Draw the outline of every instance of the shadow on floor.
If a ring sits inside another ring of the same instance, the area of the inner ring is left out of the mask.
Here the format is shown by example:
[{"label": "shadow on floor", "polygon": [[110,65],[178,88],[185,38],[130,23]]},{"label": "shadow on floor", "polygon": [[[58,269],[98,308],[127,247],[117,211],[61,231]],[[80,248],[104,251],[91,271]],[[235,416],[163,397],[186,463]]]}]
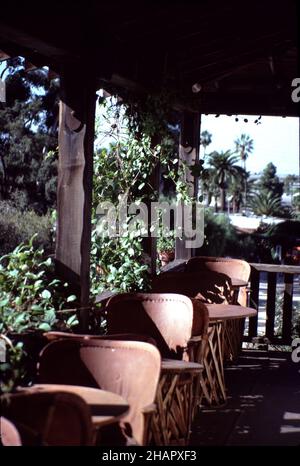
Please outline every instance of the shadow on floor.
[{"label": "shadow on floor", "polygon": [[217,445],[236,445],[240,446],[273,445],[289,446],[296,445],[300,446],[300,363],[296,364],[291,361],[291,353],[256,351],[244,351],[236,364],[228,365],[225,370],[225,376],[228,400],[225,406],[221,407],[204,409],[194,420],[190,445],[208,446]]}]

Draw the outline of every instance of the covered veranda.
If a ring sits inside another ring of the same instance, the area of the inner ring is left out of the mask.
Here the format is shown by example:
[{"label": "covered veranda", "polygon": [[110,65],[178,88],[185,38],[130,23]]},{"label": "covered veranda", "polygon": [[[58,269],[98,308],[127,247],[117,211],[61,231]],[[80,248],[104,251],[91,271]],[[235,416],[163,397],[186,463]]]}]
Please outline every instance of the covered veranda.
[{"label": "covered veranda", "polygon": [[[93,154],[96,90],[102,88],[111,93],[149,95],[168,89],[172,95],[174,109],[181,114],[181,129],[179,153],[182,160],[198,160],[201,114],[248,114],[282,116],[298,116],[298,105],[291,100],[292,80],[298,76],[297,21],[297,2],[293,0],[282,2],[263,1],[249,3],[247,8],[239,1],[166,2],[150,4],[132,1],[126,2],[79,2],[75,4],[53,1],[49,14],[36,7],[36,3],[30,0],[16,8],[15,1],[2,6],[2,16],[0,22],[0,46],[3,56],[22,56],[36,67],[47,66],[61,78],[61,96],[59,134],[58,224],[56,246],[57,273],[73,284],[80,296],[82,334],[87,330],[89,295],[89,264],[91,237],[91,221]],[[299,273],[299,267],[280,266],[272,267],[252,263],[251,294],[253,308],[258,302],[260,271],[268,272],[268,289],[266,334],[270,343],[291,345],[292,278]],[[242,444],[242,434],[237,436],[237,430],[249,427],[255,416],[235,404],[240,396],[252,397],[256,400],[261,396],[276,396],[276,386],[274,382],[272,395],[263,390],[236,393],[229,388],[233,398],[232,411],[239,414],[240,424],[221,408],[215,414],[210,411],[200,413],[194,422],[199,422],[200,431],[196,428],[190,442],[202,444]],[[288,371],[287,380],[293,380],[292,384],[281,389],[280,400],[284,420],[284,411],[293,415],[294,433],[293,442],[299,444],[299,433],[296,424],[299,419],[299,397],[284,397],[299,390],[299,367],[287,361]],[[283,314],[283,337],[279,343],[274,335],[275,293],[274,276],[283,272],[285,279]],[[253,374],[244,364],[244,354],[239,363],[228,367],[233,385],[243,390],[244,373]],[[226,436],[208,438],[201,431],[206,424],[218,422],[212,416],[224,416]],[[184,241],[177,240],[174,267],[180,269],[195,252],[185,248]],[[268,364],[261,363],[261,358],[255,361],[254,366],[266,374],[277,370],[272,363],[273,356],[268,355]],[[257,336],[257,317],[252,317],[245,340],[250,341]],[[150,241],[147,247],[154,265],[156,258],[155,241]],[[197,179],[194,178],[194,193],[197,193]],[[260,441],[254,436],[254,444]]]}]

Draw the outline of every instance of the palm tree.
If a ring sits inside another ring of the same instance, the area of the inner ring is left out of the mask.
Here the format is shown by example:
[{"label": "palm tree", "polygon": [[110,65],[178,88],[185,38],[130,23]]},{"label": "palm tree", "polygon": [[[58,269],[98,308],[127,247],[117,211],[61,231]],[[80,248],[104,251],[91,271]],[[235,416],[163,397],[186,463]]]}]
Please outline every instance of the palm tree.
[{"label": "palm tree", "polygon": [[206,131],[201,132],[200,139],[200,143],[204,148],[204,158],[205,156],[206,149],[209,144],[211,144],[212,140],[212,134],[205,130]]},{"label": "palm tree", "polygon": [[214,173],[212,168],[208,167],[203,170],[203,171],[201,175],[202,189],[202,194],[206,193],[206,206],[209,207],[211,203],[213,195],[216,198],[218,195],[218,188],[215,184],[214,179]]},{"label": "palm tree", "polygon": [[281,205],[280,198],[275,196],[270,192],[263,191],[255,194],[255,195],[251,200],[251,206],[255,214],[258,215],[273,216],[277,214],[280,209]]},{"label": "palm tree", "polygon": [[[239,156],[242,162],[243,162],[243,166],[246,173],[246,161],[248,157],[253,151],[254,148],[253,141],[249,135],[243,133],[239,138],[234,141],[235,145],[236,146],[235,151]],[[246,179],[245,186],[245,205],[247,201],[247,181]]]},{"label": "palm tree", "polygon": [[226,211],[226,191],[229,185],[229,183],[233,181],[235,177],[240,177],[243,170],[240,166],[236,165],[238,161],[238,157],[233,154],[229,149],[228,151],[219,153],[215,151],[209,154],[209,163],[212,169],[212,180],[215,185],[217,185],[220,193],[221,203],[221,207],[222,211]]},{"label": "palm tree", "polygon": [[241,168],[240,173],[238,173],[233,179],[229,187],[228,192],[232,197],[233,207],[233,212],[235,213],[240,211],[241,206],[244,201],[244,196],[243,194],[245,190],[245,184],[249,175],[249,174],[242,169]]},{"label": "palm tree", "polygon": [[241,134],[239,138],[234,141],[236,147],[235,151],[239,156],[242,161],[244,166],[244,170],[246,171],[246,161],[249,155],[252,153],[254,148],[253,144],[253,140],[250,136],[245,134]]}]

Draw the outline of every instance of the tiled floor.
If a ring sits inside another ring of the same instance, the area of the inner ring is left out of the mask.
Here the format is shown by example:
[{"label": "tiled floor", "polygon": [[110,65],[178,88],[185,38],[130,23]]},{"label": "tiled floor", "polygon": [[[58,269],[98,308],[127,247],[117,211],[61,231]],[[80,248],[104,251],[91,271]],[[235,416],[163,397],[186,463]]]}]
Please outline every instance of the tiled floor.
[{"label": "tiled floor", "polygon": [[247,446],[264,445],[300,445],[300,363],[293,363],[291,359],[291,353],[284,353],[260,351],[244,351],[236,364],[232,364],[226,368],[225,374],[228,398],[226,405],[222,407],[205,409],[195,418],[193,425],[193,432],[191,438],[191,445],[243,445]]}]

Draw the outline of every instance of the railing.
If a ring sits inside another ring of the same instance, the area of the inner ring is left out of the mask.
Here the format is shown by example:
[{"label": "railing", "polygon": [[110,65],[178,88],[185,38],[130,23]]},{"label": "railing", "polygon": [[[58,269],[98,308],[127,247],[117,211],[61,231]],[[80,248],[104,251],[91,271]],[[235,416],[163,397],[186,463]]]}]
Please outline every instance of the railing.
[{"label": "railing", "polygon": [[[250,306],[262,312],[263,310],[260,305],[260,287],[262,275],[266,276],[267,291],[265,311],[266,311],[265,334],[270,343],[285,345],[290,345],[292,337],[293,300],[294,284],[294,277],[300,274],[300,266],[294,266],[271,264],[261,264],[251,263],[251,277]],[[280,278],[281,284],[283,303],[278,316],[282,323],[280,334],[275,334],[276,320],[276,300],[279,298],[277,292]],[[249,319],[249,329],[248,334],[244,338],[245,341],[249,341],[258,336],[258,322],[259,316]]]},{"label": "railing", "polygon": [[[300,274],[300,266],[294,266],[271,264],[251,263],[250,291],[250,301],[249,306],[259,310],[258,316],[249,319],[248,331],[244,336],[244,341],[250,342],[259,334],[258,329],[259,317],[265,312],[265,319],[263,333],[261,336],[265,336],[271,344],[282,345],[290,345],[292,338],[293,301],[294,285],[294,277]],[[279,285],[282,290],[282,306],[279,317],[282,323],[280,334],[275,334],[276,326],[276,308],[277,292]],[[186,260],[181,259],[173,261],[162,269],[163,272],[180,272],[184,271]],[[266,278],[266,302],[265,306],[260,306],[261,296],[260,289],[264,278]],[[106,302],[110,296],[116,294],[112,292],[105,292],[97,297],[97,303]],[[300,294],[300,283],[299,285],[299,296]]]}]

